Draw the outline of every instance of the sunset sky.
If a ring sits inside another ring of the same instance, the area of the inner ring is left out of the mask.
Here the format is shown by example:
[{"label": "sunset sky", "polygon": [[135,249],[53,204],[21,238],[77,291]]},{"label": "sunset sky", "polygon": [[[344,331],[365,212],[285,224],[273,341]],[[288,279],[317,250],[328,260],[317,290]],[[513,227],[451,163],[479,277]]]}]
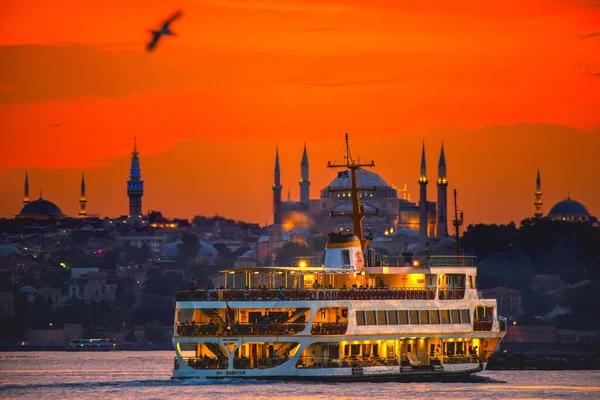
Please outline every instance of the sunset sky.
[{"label": "sunset sky", "polygon": [[[600,216],[600,0],[537,0],[492,2],[465,0],[146,0],[142,1],[6,0],[0,2],[0,115],[2,150],[0,157],[0,217],[13,217],[21,209],[24,173],[28,170],[32,197],[37,197],[40,189],[68,215],[77,215],[80,174],[85,171],[89,212],[111,217],[127,213],[126,183],[134,135],[137,139],[145,188],[143,209],[161,210],[165,216],[191,218],[195,215],[218,215],[262,223],[272,223],[271,191],[275,148],[279,145],[285,195],[289,185],[294,200],[299,197],[300,162],[304,141],[308,146],[312,198],[336,175],[325,165],[338,157],[346,131],[362,157],[377,162],[375,171],[400,188],[406,183],[417,201],[420,148],[423,138],[428,152],[429,199],[435,200],[435,177],[441,142],[445,144],[450,194],[456,187],[467,223],[519,221],[532,215],[536,171],[541,168],[545,211],[568,195],[586,205],[593,215]],[[178,36],[164,38],[152,54],[144,51],[149,32],[179,8],[184,15],[171,26]]]}]

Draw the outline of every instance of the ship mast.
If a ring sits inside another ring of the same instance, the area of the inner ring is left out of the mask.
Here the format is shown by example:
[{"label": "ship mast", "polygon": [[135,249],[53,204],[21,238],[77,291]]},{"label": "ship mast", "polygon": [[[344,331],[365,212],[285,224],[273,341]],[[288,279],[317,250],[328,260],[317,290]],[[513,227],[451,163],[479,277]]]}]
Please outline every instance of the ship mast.
[{"label": "ship mast", "polygon": [[[457,209],[457,192],[455,188],[454,191],[454,220],[452,221],[453,227],[454,225],[456,239],[457,255],[459,257],[461,256],[460,239],[459,233],[460,227],[463,223],[463,211]],[[459,211],[460,211],[460,219],[459,216]]]},{"label": "ship mast", "polygon": [[328,188],[329,192],[350,192],[352,204],[352,213],[342,212],[338,213],[330,212],[330,217],[336,217],[343,216],[351,218],[353,225],[353,233],[357,236],[360,241],[363,252],[370,241],[371,237],[364,238],[362,224],[362,219],[366,216],[374,216],[378,215],[378,209],[374,212],[365,212],[364,207],[360,202],[359,191],[375,191],[376,187],[368,188],[359,188],[358,183],[357,170],[362,167],[374,167],[374,160],[367,164],[362,164],[353,160],[350,149],[348,136],[347,132],[345,136],[346,156],[345,154],[346,164],[332,164],[328,161],[328,168],[346,168],[351,174],[351,188]]}]

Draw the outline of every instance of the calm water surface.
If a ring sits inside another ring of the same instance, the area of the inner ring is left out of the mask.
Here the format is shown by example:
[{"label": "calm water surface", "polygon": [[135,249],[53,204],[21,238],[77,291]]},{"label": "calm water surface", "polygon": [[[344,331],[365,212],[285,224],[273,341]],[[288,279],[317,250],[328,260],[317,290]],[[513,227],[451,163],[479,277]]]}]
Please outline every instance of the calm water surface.
[{"label": "calm water surface", "polygon": [[112,398],[159,399],[173,398],[218,399],[356,399],[360,398],[381,399],[425,398],[433,400],[450,398],[457,399],[600,399],[600,371],[490,371],[479,374],[478,383],[333,383],[329,384],[219,380],[170,380],[173,358],[173,352],[116,352],[103,353],[79,352],[0,353],[0,398],[54,399],[59,398]]}]

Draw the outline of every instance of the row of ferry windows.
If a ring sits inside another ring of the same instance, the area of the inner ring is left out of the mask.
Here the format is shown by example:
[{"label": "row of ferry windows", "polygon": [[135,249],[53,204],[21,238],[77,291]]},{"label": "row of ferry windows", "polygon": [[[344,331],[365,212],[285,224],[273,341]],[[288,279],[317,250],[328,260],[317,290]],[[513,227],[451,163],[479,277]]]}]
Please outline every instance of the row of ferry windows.
[{"label": "row of ferry windows", "polygon": [[469,309],[457,309],[453,310],[390,310],[368,311],[356,311],[357,326],[384,325],[399,325],[440,324],[460,324],[471,323],[470,314]]}]

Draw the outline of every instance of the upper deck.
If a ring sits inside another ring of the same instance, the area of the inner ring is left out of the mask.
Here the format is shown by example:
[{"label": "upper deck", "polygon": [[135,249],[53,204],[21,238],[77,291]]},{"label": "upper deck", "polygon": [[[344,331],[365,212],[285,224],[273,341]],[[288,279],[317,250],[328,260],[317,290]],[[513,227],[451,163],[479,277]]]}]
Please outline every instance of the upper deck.
[{"label": "upper deck", "polygon": [[177,292],[176,301],[251,301],[274,300],[367,300],[395,299],[416,300],[450,300],[463,299],[467,289],[476,289],[476,279],[475,257],[467,256],[430,256],[428,257],[414,257],[403,265],[384,265],[369,267],[362,271],[319,267],[262,267],[233,269],[221,271],[223,282],[221,289],[202,289],[190,288],[190,290]]}]

